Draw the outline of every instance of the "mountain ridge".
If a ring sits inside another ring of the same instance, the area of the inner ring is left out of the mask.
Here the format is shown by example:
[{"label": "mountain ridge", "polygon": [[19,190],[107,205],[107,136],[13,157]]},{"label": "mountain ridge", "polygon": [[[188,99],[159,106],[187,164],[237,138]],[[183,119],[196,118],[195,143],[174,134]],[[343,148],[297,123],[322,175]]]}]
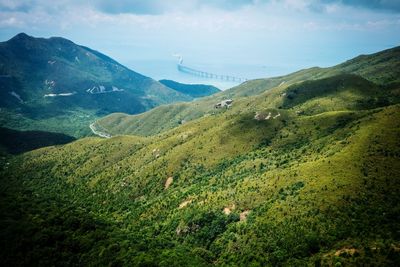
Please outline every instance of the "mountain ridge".
[{"label": "mountain ridge", "polygon": [[[291,85],[305,81],[321,79],[343,74],[354,74],[382,86],[382,90],[390,86],[397,87],[400,83],[400,47],[396,47],[368,55],[354,58],[345,62],[332,67],[324,68],[315,67],[298,71],[284,76],[263,79],[251,80],[240,85],[216,94],[211,97],[205,97],[189,104],[181,103],[158,107],[144,113],[131,116],[119,113],[115,114],[111,114],[96,121],[98,125],[113,135],[124,134],[129,134],[146,136],[156,134],[169,129],[179,126],[182,121],[186,122],[204,116],[208,116],[216,112],[213,108],[216,103],[225,99],[238,99],[244,97],[257,95],[272,89],[280,91]],[[157,124],[158,118],[163,117],[163,125]],[[144,122],[151,124],[146,126]]]}]

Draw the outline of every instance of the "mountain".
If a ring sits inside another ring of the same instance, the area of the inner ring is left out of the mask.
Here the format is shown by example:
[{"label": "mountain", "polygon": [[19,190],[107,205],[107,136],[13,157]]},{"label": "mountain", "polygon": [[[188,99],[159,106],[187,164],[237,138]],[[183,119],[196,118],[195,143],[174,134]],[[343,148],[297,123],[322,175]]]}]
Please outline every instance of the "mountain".
[{"label": "mountain", "polygon": [[169,80],[163,79],[165,80],[160,80],[159,82],[166,86],[186,95],[188,95],[194,98],[197,98],[211,95],[221,91],[221,90],[216,87],[211,85],[197,84],[186,84],[180,83],[170,80]]},{"label": "mountain", "polygon": [[133,114],[143,112],[158,105],[179,101],[191,100],[192,98],[169,88],[154,80],[133,71],[127,68],[105,55],[86,47],[78,45],[64,38],[54,37],[48,39],[32,37],[22,33],[9,40],[0,44],[0,107],[2,111],[0,122],[2,126],[18,129],[43,130],[60,132],[78,137],[90,133],[88,125],[97,118],[113,112],[123,112]]},{"label": "mountain", "polygon": [[[167,116],[159,118],[158,123],[171,128],[149,136],[117,136],[110,138],[88,137],[64,145],[42,148],[12,157],[0,158],[0,256],[4,265],[39,266],[65,265],[130,266],[394,266],[400,261],[400,87],[396,82],[397,76],[384,80],[397,70],[388,66],[374,72],[343,73],[338,72],[305,78],[312,69],[292,74],[296,82],[268,80],[250,81],[217,97],[170,107],[194,106],[209,113],[175,127],[168,125]],[[249,96],[236,97],[229,108],[215,109],[206,105],[232,94],[239,94],[252,91]],[[397,61],[387,57],[387,64],[397,65]],[[174,116],[181,114],[185,110],[176,110]],[[143,114],[142,120],[153,119]]]},{"label": "mountain", "polygon": [[[106,132],[112,135],[129,134],[146,136],[156,134],[161,132],[178,126],[183,122],[214,114],[216,111],[214,108],[215,104],[225,99],[232,99],[235,101],[243,97],[254,96],[275,88],[282,92],[287,88],[293,85],[307,81],[310,82],[344,74],[352,74],[357,75],[381,87],[382,93],[391,88],[399,87],[400,81],[400,47],[391,48],[371,55],[363,55],[333,67],[327,68],[312,68],[299,71],[288,75],[265,79],[251,80],[231,89],[215,94],[210,97],[205,97],[193,103],[180,103],[158,107],[144,113],[136,115],[129,115],[121,113],[115,113],[107,116],[96,121],[97,127],[101,128]],[[165,122],[160,125],[159,120]]]}]

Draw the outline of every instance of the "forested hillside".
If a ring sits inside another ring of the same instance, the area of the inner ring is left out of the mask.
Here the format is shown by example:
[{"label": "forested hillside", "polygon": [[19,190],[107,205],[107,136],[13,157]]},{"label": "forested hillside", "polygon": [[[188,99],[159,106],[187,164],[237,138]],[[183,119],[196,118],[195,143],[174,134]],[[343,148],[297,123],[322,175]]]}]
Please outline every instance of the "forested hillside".
[{"label": "forested hillside", "polygon": [[[139,266],[321,266],[395,266],[400,260],[400,107],[399,103],[400,91],[395,78],[386,83],[378,83],[372,78],[344,73],[282,85],[280,80],[268,90],[254,89],[251,96],[236,98],[230,108],[215,109],[204,104],[214,101],[193,102],[208,116],[199,116],[178,126],[158,127],[159,134],[146,137],[136,136],[116,136],[108,139],[86,138],[65,145],[43,148],[12,157],[3,157],[0,188],[1,214],[1,257],[4,265],[37,266],[62,265]],[[241,88],[248,88],[264,81],[250,81]],[[166,118],[160,117],[158,123],[151,121],[151,125],[164,125]],[[218,97],[229,96],[229,90]],[[388,76],[377,72],[375,77]],[[236,87],[234,94],[241,91]]]}]

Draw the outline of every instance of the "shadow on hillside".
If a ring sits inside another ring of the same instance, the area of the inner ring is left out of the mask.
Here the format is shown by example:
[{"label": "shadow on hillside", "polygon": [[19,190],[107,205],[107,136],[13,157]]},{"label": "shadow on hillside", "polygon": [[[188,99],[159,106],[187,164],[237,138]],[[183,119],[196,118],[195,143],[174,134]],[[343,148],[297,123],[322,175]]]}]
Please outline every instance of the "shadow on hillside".
[{"label": "shadow on hillside", "polygon": [[21,131],[0,127],[0,147],[6,152],[10,154],[18,154],[22,153],[43,147],[68,143],[76,140],[74,137],[67,135],[59,133],[48,132],[42,131]]}]

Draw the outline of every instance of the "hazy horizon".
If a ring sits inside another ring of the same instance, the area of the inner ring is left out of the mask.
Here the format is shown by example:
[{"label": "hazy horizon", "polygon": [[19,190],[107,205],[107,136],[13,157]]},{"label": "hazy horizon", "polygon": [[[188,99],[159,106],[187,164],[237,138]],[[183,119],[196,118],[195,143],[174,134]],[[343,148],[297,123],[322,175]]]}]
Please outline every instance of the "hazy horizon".
[{"label": "hazy horizon", "polygon": [[[155,0],[149,1],[69,1],[65,0],[54,2],[47,0],[14,1],[0,0],[0,39],[4,42],[21,31],[36,37],[61,36],[81,45],[97,50],[115,59],[126,66],[155,79],[174,79],[180,82],[202,82],[198,78],[178,73],[175,65],[178,60],[171,55],[177,53],[183,55],[185,64],[189,66],[199,66],[206,71],[229,75],[236,75],[249,79],[271,77],[315,66],[326,67],[334,65],[361,54],[369,54],[399,45],[400,37],[400,4],[396,1],[354,1],[316,0],[252,1],[248,0],[236,1],[202,1],[192,0],[183,2],[174,0],[166,1]],[[205,80],[205,83],[217,84],[219,81]]]}]

